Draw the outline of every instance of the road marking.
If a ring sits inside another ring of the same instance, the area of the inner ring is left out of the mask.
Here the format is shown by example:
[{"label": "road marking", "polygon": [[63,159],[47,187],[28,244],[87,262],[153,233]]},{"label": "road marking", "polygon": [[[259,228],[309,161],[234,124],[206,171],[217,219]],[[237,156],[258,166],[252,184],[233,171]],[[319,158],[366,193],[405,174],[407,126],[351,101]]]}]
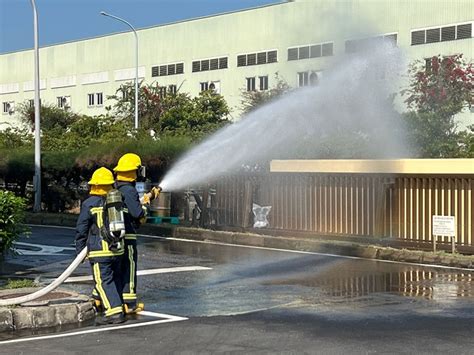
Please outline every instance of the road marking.
[{"label": "road marking", "polygon": [[[424,267],[452,270],[467,272],[474,272],[473,269],[455,267],[431,264],[413,263],[408,262],[387,260],[366,258],[360,257],[340,255],[334,254],[313,252],[273,248],[235,244],[207,241],[200,241],[181,238],[167,237],[154,236],[141,234],[137,234],[138,236],[153,239],[172,240],[192,243],[196,243],[218,245],[245,248],[284,252],[300,254],[313,255],[326,256],[340,258],[359,260],[366,260],[374,262],[408,265],[414,265]],[[40,225],[28,225],[32,226],[71,229],[76,229],[71,227],[52,226]]]},{"label": "road marking", "polygon": [[[138,276],[170,273],[178,272],[195,271],[212,270],[212,268],[199,266],[186,266],[184,267],[163,268],[153,269],[139,270],[137,273]],[[93,280],[91,275],[87,276],[82,276],[70,277],[63,282],[68,283],[87,281],[91,281]]]},{"label": "road marking", "polygon": [[63,229],[76,230],[76,228],[75,227],[61,226],[51,225],[33,224],[26,224],[27,226],[34,227],[54,228],[59,229]]},{"label": "road marking", "polygon": [[[20,246],[16,248],[20,255],[38,256],[43,255],[67,255],[69,254],[60,253],[66,250],[75,250],[75,248],[69,247],[60,247],[48,245],[37,244],[22,242],[13,242],[14,246]],[[22,249],[21,246],[25,247],[29,247],[38,248],[39,250]]]},{"label": "road marking", "polygon": [[42,336],[18,339],[9,340],[5,341],[0,341],[0,344],[7,344],[24,342],[35,341],[59,338],[69,337],[78,335],[91,334],[117,330],[122,329],[135,328],[147,326],[181,321],[188,320],[188,318],[184,317],[145,311],[139,312],[140,316],[141,315],[153,317],[164,318],[166,319],[163,319],[146,322],[130,324],[111,326],[102,327],[80,331],[65,333]]},{"label": "road marking", "polygon": [[474,270],[472,269],[430,264],[414,263],[408,262],[387,260],[379,259],[375,259],[360,257],[316,252],[293,250],[277,248],[264,247],[243,245],[241,244],[232,244],[220,242],[192,240],[188,239],[171,237],[164,237],[147,235],[141,234],[137,234],[137,236],[146,238],[155,239],[172,240],[185,242],[207,244],[224,246],[245,248],[271,251],[275,251],[299,254],[312,255],[325,256],[337,258],[359,260],[365,260],[375,262],[399,264],[408,265],[414,265],[424,267],[463,271],[464,272],[474,272]]}]

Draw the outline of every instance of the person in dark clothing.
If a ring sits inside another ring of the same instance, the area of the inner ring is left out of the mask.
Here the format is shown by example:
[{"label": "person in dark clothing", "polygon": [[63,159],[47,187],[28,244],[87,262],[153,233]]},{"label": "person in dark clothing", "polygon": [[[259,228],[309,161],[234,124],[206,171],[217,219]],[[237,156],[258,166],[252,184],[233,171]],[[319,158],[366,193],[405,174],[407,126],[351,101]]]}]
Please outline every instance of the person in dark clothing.
[{"label": "person in dark clothing", "polygon": [[141,203],[139,199],[139,195],[135,187],[135,184],[139,174],[144,175],[140,157],[132,153],[127,153],[120,158],[116,167],[113,169],[116,174],[116,188],[122,193],[123,197],[125,217],[125,247],[122,268],[122,295],[124,302],[124,308],[126,313],[135,313],[144,309],[144,303],[137,303],[137,263],[138,259],[136,230],[146,217],[146,209]]},{"label": "person in dark clothing", "polygon": [[106,233],[108,233],[104,217],[104,206],[107,193],[113,188],[114,180],[112,172],[104,167],[95,170],[89,183],[90,187],[90,195],[82,204],[80,214],[76,226],[75,244],[77,253],[80,253],[84,248],[88,248],[87,258],[89,259],[92,269],[93,278],[95,283],[94,292],[98,297],[104,310],[103,315],[95,321],[98,324],[110,324],[121,323],[125,321],[123,300],[121,292],[122,290],[122,280],[121,275],[122,269],[122,260],[124,253],[123,243],[120,245],[110,244],[106,240]]}]

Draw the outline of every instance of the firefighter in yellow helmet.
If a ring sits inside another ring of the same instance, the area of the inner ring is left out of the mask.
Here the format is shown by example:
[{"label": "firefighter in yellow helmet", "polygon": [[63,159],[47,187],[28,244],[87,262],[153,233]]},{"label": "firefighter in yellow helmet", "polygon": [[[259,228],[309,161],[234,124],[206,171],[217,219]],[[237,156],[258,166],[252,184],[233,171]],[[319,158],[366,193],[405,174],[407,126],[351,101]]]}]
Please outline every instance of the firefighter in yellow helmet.
[{"label": "firefighter in yellow helmet", "polygon": [[98,296],[105,312],[102,316],[96,320],[97,324],[110,324],[121,323],[125,321],[124,310],[122,295],[121,265],[124,252],[123,246],[114,242],[109,238],[108,219],[104,210],[107,195],[113,188],[114,180],[112,172],[102,166],[94,172],[91,179],[88,183],[90,187],[90,196],[82,203],[79,217],[76,226],[75,244],[77,254],[87,246],[88,250],[87,256],[91,265],[95,284],[94,291]]},{"label": "firefighter in yellow helmet", "polygon": [[142,166],[140,157],[133,153],[127,153],[120,158],[116,167],[113,169],[116,174],[116,188],[122,193],[124,205],[125,219],[125,248],[122,266],[122,295],[124,302],[126,313],[135,313],[144,309],[143,303],[137,303],[137,260],[138,262],[136,229],[146,216],[146,210],[140,202],[138,193],[135,187],[135,184],[138,178],[145,178],[145,168]]}]

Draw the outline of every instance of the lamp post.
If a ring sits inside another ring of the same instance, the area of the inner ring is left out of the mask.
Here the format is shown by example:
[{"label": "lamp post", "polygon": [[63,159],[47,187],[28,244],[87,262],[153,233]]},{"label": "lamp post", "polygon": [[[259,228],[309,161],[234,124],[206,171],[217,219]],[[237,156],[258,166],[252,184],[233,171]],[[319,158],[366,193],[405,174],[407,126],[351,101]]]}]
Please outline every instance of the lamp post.
[{"label": "lamp post", "polygon": [[100,12],[101,15],[113,18],[119,21],[124,23],[130,27],[134,33],[135,37],[135,57],[136,61],[135,76],[135,120],[134,125],[135,129],[138,129],[138,74],[138,38],[137,33],[134,27],[127,21],[119,17],[110,14],[103,11]]},{"label": "lamp post", "polygon": [[38,17],[36,7],[35,0],[30,0],[33,8],[34,22],[34,64],[35,62],[34,76],[35,98],[34,97],[35,124],[35,161],[34,190],[35,193],[33,211],[37,212],[41,211],[41,148],[40,125],[40,85],[39,62],[38,28]]}]

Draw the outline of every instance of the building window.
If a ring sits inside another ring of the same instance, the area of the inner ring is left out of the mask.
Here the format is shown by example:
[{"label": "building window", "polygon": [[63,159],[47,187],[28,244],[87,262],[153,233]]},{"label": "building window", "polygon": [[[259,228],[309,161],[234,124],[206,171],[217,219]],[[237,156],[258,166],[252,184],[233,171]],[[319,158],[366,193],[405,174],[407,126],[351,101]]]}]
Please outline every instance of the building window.
[{"label": "building window", "polygon": [[417,45],[433,43],[456,40],[467,39],[472,38],[472,23],[463,23],[465,24],[460,24],[441,27],[416,30],[411,32],[411,45]]},{"label": "building window", "polygon": [[152,77],[165,76],[175,75],[184,73],[184,63],[174,63],[170,64],[162,65],[152,67]]},{"label": "building window", "polygon": [[308,86],[309,84],[309,76],[308,72],[298,72],[298,86],[301,87]]},{"label": "building window", "polygon": [[88,95],[88,107],[92,107],[101,106],[103,105],[103,93],[91,93],[89,94]]},{"label": "building window", "polygon": [[266,51],[262,52],[245,54],[237,56],[237,65],[238,67],[255,65],[259,65],[277,62],[277,53],[276,49],[271,51]]},{"label": "building window", "polygon": [[455,40],[456,38],[456,26],[449,26],[441,28],[441,41],[448,41]]},{"label": "building window", "polygon": [[200,85],[200,90],[201,92],[210,90],[211,91],[217,94],[220,94],[220,81],[212,81],[208,82],[201,82]]},{"label": "building window", "polygon": [[193,61],[192,64],[192,72],[208,71],[210,70],[227,69],[228,57],[222,57],[218,58],[206,59],[198,61]]},{"label": "building window", "polygon": [[295,60],[299,60],[313,58],[318,58],[322,56],[333,56],[333,45],[332,41],[327,43],[315,44],[293,48],[288,48],[288,61]]},{"label": "building window", "polygon": [[260,91],[268,90],[268,76],[259,76],[259,87]]},{"label": "building window", "polygon": [[219,69],[224,69],[228,68],[228,57],[223,57],[219,58]]},{"label": "building window", "polygon": [[159,94],[160,98],[162,98],[166,97],[167,93],[167,87],[165,86],[163,86],[159,88]]},{"label": "building window", "polygon": [[58,97],[57,98],[57,104],[58,108],[67,109],[69,109],[71,106],[71,97],[69,96],[60,96]]},{"label": "building window", "polygon": [[358,39],[350,40],[345,40],[345,53],[354,53],[365,49],[366,51],[370,45],[374,45],[381,42],[386,41],[390,42],[392,45],[397,46],[397,37],[398,37],[397,33],[391,33],[393,34],[388,34],[377,36]]},{"label": "building window", "polygon": [[322,56],[332,56],[333,54],[333,43],[324,43],[326,44],[322,44],[321,50],[322,52]]},{"label": "building window", "polygon": [[298,48],[289,48],[288,51],[288,61],[297,60],[298,60]]},{"label": "building window", "polygon": [[169,85],[168,88],[169,93],[174,94],[178,93],[177,92],[177,85],[171,84],[173,85]]},{"label": "building window", "polygon": [[248,77],[247,79],[246,77],[247,87],[247,91],[255,91],[256,89],[256,82],[255,77]]},{"label": "building window", "polygon": [[6,114],[10,114],[10,115],[14,113],[15,105],[14,101],[10,101],[8,102],[3,102],[3,109],[2,113],[6,115]]},{"label": "building window", "polygon": [[29,108],[34,108],[34,99],[29,99],[28,102]]},{"label": "building window", "polygon": [[201,82],[200,85],[200,89],[201,93],[203,91],[205,91],[209,89],[209,83],[207,82]]}]

